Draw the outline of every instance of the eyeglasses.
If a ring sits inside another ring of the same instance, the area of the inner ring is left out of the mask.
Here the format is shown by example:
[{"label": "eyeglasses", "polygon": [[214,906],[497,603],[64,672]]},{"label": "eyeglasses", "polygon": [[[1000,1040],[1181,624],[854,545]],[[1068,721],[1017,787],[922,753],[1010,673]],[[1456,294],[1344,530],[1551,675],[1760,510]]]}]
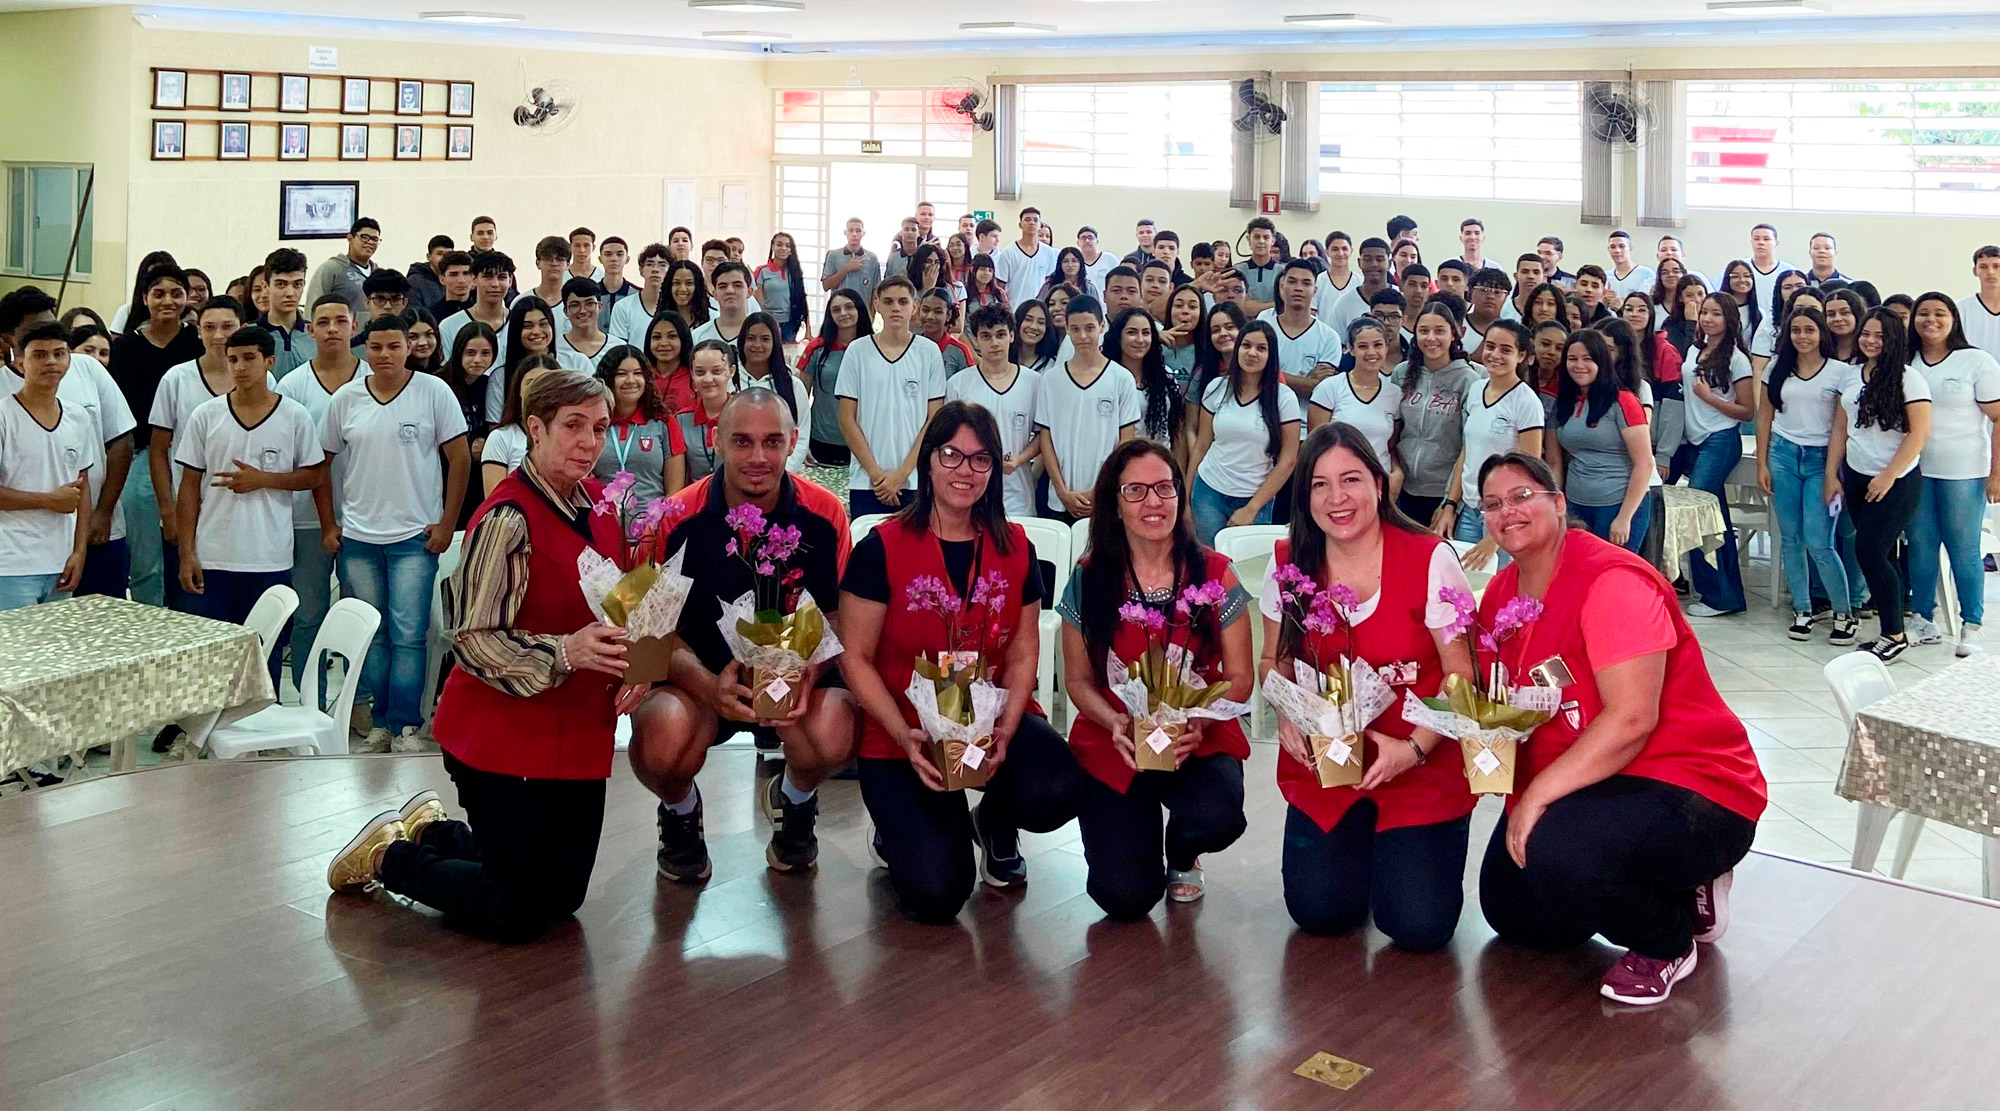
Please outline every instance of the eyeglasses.
[{"label": "eyeglasses", "polygon": [[1137,483],[1122,484],[1119,488],[1119,493],[1122,500],[1131,503],[1142,502],[1149,491],[1162,501],[1171,501],[1177,499],[1179,493],[1176,484],[1169,479],[1151,484]]},{"label": "eyeglasses", "polygon": [[1538,496],[1554,496],[1558,491],[1540,489],[1520,488],[1505,495],[1482,498],[1478,504],[1481,514],[1487,516],[1495,515],[1507,508],[1525,506]]},{"label": "eyeglasses", "polygon": [[937,452],[937,461],[946,468],[955,470],[963,466],[969,466],[973,473],[984,474],[990,472],[994,463],[994,457],[985,450],[969,454],[960,451],[954,447],[946,445],[939,448]]}]

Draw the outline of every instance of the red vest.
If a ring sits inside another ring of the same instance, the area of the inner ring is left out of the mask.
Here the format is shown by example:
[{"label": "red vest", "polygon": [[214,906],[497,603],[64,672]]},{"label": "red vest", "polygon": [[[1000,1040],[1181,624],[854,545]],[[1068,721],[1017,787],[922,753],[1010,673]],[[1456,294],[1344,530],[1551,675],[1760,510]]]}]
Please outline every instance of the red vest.
[{"label": "red vest", "polygon": [[[1384,525],[1380,592],[1375,610],[1354,628],[1351,647],[1343,633],[1311,635],[1321,663],[1329,663],[1345,652],[1379,669],[1415,664],[1415,680],[1407,684],[1390,683],[1397,701],[1370,723],[1370,728],[1394,738],[1411,738],[1415,729],[1402,718],[1401,704],[1406,690],[1425,698],[1435,695],[1442,683],[1443,671],[1432,634],[1425,622],[1430,561],[1442,539]],[[1310,817],[1322,830],[1330,831],[1354,803],[1372,797],[1378,809],[1375,827],[1378,831],[1450,821],[1470,814],[1476,802],[1464,777],[1462,761],[1450,747],[1441,746],[1425,764],[1407,770],[1382,787],[1366,794],[1358,787],[1321,788],[1312,768],[1281,753],[1277,763],[1277,782],[1286,801]],[[1274,567],[1289,561],[1289,541],[1279,540],[1274,556]]]},{"label": "red vest", "polygon": [[[594,671],[576,671],[559,685],[527,699],[508,695],[454,666],[444,684],[432,725],[433,735],[443,749],[470,766],[490,773],[536,779],[606,779],[610,774],[614,748],[617,678]],[[530,633],[566,635],[596,620],[581,592],[576,562],[586,541],[517,470],[504,479],[473,515],[468,529],[475,529],[495,505],[512,505],[526,516],[531,550],[527,589],[512,627]],[[615,515],[590,513],[591,547],[616,562],[622,559],[622,543]],[[582,491],[595,501],[602,485],[586,477]]]},{"label": "red vest", "polygon": [[[1524,682],[1526,669],[1559,654],[1575,680],[1564,692],[1564,709],[1535,730],[1524,747],[1514,798],[1541,771],[1566,752],[1603,707],[1579,623],[1590,585],[1607,573],[1633,572],[1660,596],[1677,634],[1667,656],[1657,724],[1644,747],[1621,772],[1683,787],[1755,822],[1767,803],[1766,785],[1743,725],[1715,689],[1694,634],[1680,612],[1671,586],[1641,557],[1574,528],[1566,534],[1555,575],[1544,599],[1543,617],[1502,646],[1509,672]],[[1502,569],[1489,584],[1482,601],[1482,625],[1518,593],[1519,562]]]},{"label": "red vest", "polygon": [[[1069,738],[1076,760],[1090,775],[1122,794],[1127,790],[1135,774],[1119,754],[1108,731],[1089,718],[1078,714],[1074,720]],[[1242,760],[1249,758],[1250,748],[1239,718],[1226,721],[1202,720],[1203,736],[1192,756],[1223,754]],[[1211,684],[1223,679],[1221,643],[1207,636],[1195,637],[1195,671]],[[1120,660],[1129,663],[1144,654],[1151,638],[1136,626],[1121,621],[1110,647]],[[1202,579],[1223,580],[1232,566],[1229,558],[1204,548],[1206,561]],[[1098,692],[1119,710],[1129,710],[1120,699],[1106,690]],[[1248,692],[1232,692],[1224,697],[1237,701],[1248,701]],[[1174,634],[1177,642],[1187,637],[1185,628]]]},{"label": "red vest", "polygon": [[[934,654],[947,647],[948,630],[943,618],[931,612],[912,612],[908,607],[906,590],[913,579],[931,575],[955,589],[947,572],[940,542],[929,529],[913,527],[896,518],[883,523],[874,531],[884,544],[890,593],[873,663],[910,728],[919,725],[916,713],[905,694],[917,657],[926,653]],[[1002,555],[990,541],[982,542],[974,577],[998,569],[1010,586],[1007,599],[998,616],[1001,627],[1000,647],[992,652],[997,660],[1018,630],[1022,608],[1022,585],[1030,571],[1028,539],[1020,526],[1009,523],[1009,551]],[[859,755],[865,758],[906,759],[904,750],[870,714],[862,714],[863,729]],[[1041,712],[1031,703],[1029,712]]]}]

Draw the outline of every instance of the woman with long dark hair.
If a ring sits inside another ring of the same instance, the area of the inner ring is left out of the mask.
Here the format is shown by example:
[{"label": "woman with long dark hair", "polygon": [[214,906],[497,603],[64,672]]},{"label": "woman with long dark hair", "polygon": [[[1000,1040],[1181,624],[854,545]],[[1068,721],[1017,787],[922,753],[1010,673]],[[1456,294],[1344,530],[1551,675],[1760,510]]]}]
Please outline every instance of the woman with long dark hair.
[{"label": "woman with long dark hair", "polygon": [[1961,657],[1982,650],[1984,587],[1980,541],[1985,506],[2000,501],[2000,456],[1991,449],[1994,422],[2000,421],[2000,363],[1968,341],[1957,306],[1942,292],[1927,292],[1915,299],[1911,317],[1911,365],[1923,375],[1933,397],[1930,433],[1922,453],[1923,492],[1908,529],[1912,602],[1919,619],[1911,628],[1915,643],[1936,643],[1943,635],[1934,623],[1941,550],[1949,556],[1963,622],[1956,651]]},{"label": "woman with long dark hair", "polygon": [[666,462],[670,455],[668,427],[672,417],[655,391],[652,377],[637,347],[621,343],[605,351],[599,361],[596,377],[612,391],[611,421],[593,476],[607,483],[621,473],[633,475],[633,492],[643,505],[666,495]]},{"label": "woman with long dark hair", "polygon": [[922,294],[934,289],[942,288],[950,292],[953,303],[964,299],[965,289],[953,280],[942,249],[935,244],[923,243],[911,255],[905,274]]},{"label": "woman with long dark hair", "polygon": [[691,330],[709,322],[711,316],[710,299],[705,278],[699,264],[685,259],[670,262],[662,287],[667,294],[663,308],[675,312]]},{"label": "woman with long dark hair", "polygon": [[992,256],[981,253],[972,259],[968,276],[965,281],[965,298],[969,309],[992,304],[1008,305],[1009,301],[1003,286],[996,280],[996,268]]},{"label": "woman with long dark hair", "polygon": [[1566,294],[1561,287],[1549,282],[1545,282],[1535,287],[1529,295],[1524,322],[1532,329],[1547,321],[1565,322],[1567,309]]},{"label": "woman with long dark hair", "polygon": [[[1132,375],[1143,400],[1139,434],[1174,450],[1183,415],[1183,400],[1166,368],[1153,319],[1143,308],[1133,307],[1122,310],[1113,317],[1101,346],[1105,357]],[[1184,454],[1186,444],[1179,444]]]},{"label": "woman with long dark hair", "polygon": [[1620,317],[1633,333],[1636,348],[1639,379],[1650,386],[1653,399],[1653,414],[1650,421],[1656,467],[1664,479],[1674,456],[1684,441],[1685,425],[1682,356],[1656,326],[1656,306],[1650,296],[1634,291],[1621,301]]},{"label": "woman with long dark hair", "polygon": [[1717,291],[1728,293],[1739,307],[1740,330],[1745,339],[1745,348],[1747,354],[1749,340],[1760,331],[1764,318],[1764,310],[1757,295],[1757,282],[1754,269],[1747,260],[1737,259],[1727,264],[1720,277]]},{"label": "woman with long dark hair", "polygon": [[1670,256],[1659,261],[1648,299],[1653,307],[1656,326],[1663,327],[1667,318],[1679,303],[1681,298],[1680,287],[1688,278],[1684,264],[1677,258]]},{"label": "woman with long dark hair", "polygon": [[696,401],[691,408],[674,414],[669,434],[666,486],[669,496],[711,474],[718,460],[715,431],[737,373],[738,350],[727,341],[709,338],[696,345],[691,358],[690,376]]},{"label": "woman with long dark hair", "polygon": [[852,458],[839,424],[838,400],[835,389],[847,345],[872,333],[872,316],[858,291],[839,288],[828,295],[819,333],[809,341],[800,356],[799,373],[811,394],[810,420],[807,425],[809,459],[818,465],[846,467]]},{"label": "woman with long dark hair", "polygon": [[753,272],[752,281],[759,305],[779,321],[784,343],[792,343],[809,313],[803,271],[794,239],[788,232],[777,232],[772,237],[767,261]]},{"label": "woman with long dark hair", "polygon": [[558,349],[556,317],[546,302],[532,294],[525,294],[517,298],[509,310],[506,325],[502,333],[502,347],[509,370],[531,356],[545,354],[556,360],[560,367],[587,373],[594,372],[588,360],[573,351]]},{"label": "woman with long dark hair", "polygon": [[1780,536],[1793,613],[1789,636],[1795,640],[1809,640],[1814,622],[1810,599],[1809,560],[1832,601],[1834,615],[1829,644],[1852,645],[1857,635],[1860,583],[1852,583],[1836,545],[1836,523],[1821,499],[1839,379],[1832,334],[1818,307],[1795,307],[1783,323],[1784,341],[1772,361],[1758,411],[1757,444],[1759,486],[1770,496]]},{"label": "woman with long dark hair", "polygon": [[688,325],[678,314],[668,309],[664,309],[649,321],[639,347],[641,355],[653,377],[655,391],[671,414],[693,407],[694,397],[691,376],[692,337]]},{"label": "woman with long dark hair", "polygon": [[1066,285],[1077,291],[1077,295],[1086,295],[1101,299],[1102,292],[1090,281],[1087,265],[1079,248],[1071,246],[1062,248],[1058,254],[1055,268],[1045,280],[1036,296],[1046,298],[1050,290],[1059,285]]},{"label": "woman with long dark hair", "polygon": [[[489,374],[493,374],[499,343],[497,333],[487,324],[474,320],[463,325],[455,336],[450,356],[438,372],[457,401],[467,425],[467,446],[472,459],[481,459],[485,440],[492,426],[488,420]],[[486,494],[480,468],[468,468],[468,488],[462,502],[458,528],[462,532]]]},{"label": "woman with long dark hair", "polygon": [[1828,321],[1829,329],[1835,337],[1835,358],[1844,363],[1857,364],[1861,361],[1857,351],[1858,329],[1870,310],[1864,298],[1852,289],[1845,287],[1829,290],[1821,286],[1823,309]]},{"label": "woman with long dark hair", "polygon": [[[1051,832],[1075,816],[1082,782],[1074,756],[1032,701],[1039,650],[1039,612],[1047,599],[1032,546],[1021,527],[1006,520],[998,476],[1002,453],[997,425],[989,412],[967,402],[947,401],[931,418],[918,445],[917,487],[901,510],[855,545],[843,576],[838,617],[842,671],[863,717],[858,763],[862,797],[875,830],[871,848],[886,867],[903,912],[924,923],[953,921],[977,884],[1014,888],[1026,881],[1026,867],[1018,846],[1018,829]],[[997,647],[987,638],[995,685],[1007,692],[985,760],[992,772],[979,807],[970,809],[964,791],[948,792],[906,692],[917,660],[947,647],[947,626],[939,613],[911,607],[913,590],[941,594],[964,610],[975,596],[987,596],[998,584],[989,622],[998,626]]]},{"label": "woman with long dark hair", "polygon": [[409,306],[401,314],[409,327],[408,333],[409,353],[406,362],[412,371],[435,374],[442,364],[443,354],[440,349],[439,334],[436,317],[428,310],[420,306]]},{"label": "woman with long dark hair", "polygon": [[1676,351],[1684,354],[1690,348],[1698,345],[1701,335],[1698,322],[1703,303],[1710,293],[1708,286],[1697,276],[1689,275],[1680,282],[1675,300],[1668,307],[1660,328],[1667,341]]},{"label": "woman with long dark hair", "polygon": [[945,238],[942,246],[945,257],[947,272],[951,281],[959,287],[961,294],[965,292],[969,282],[975,249],[972,239],[965,234],[954,234]]},{"label": "woman with long dark hair", "polygon": [[[1696,315],[1700,340],[1687,349],[1683,366],[1686,373],[1685,443],[1674,468],[1688,475],[1690,486],[1717,496],[1725,526],[1724,539],[1712,558],[1699,549],[1687,553],[1688,579],[1697,599],[1688,609],[1690,615],[1710,618],[1744,611],[1746,602],[1725,484],[1742,458],[1742,423],[1755,417],[1749,382],[1754,374],[1742,345],[1741,318],[1735,299],[1725,292],[1705,296]],[[1683,283],[1683,290],[1696,282],[1692,277]]]},{"label": "woman with long dark hair", "polygon": [[[1389,711],[1364,726],[1365,773],[1359,786],[1320,787],[1309,742],[1289,721],[1280,721],[1277,781],[1287,802],[1282,869],[1285,906],[1306,933],[1333,934],[1356,929],[1369,919],[1400,948],[1425,952],[1448,944],[1462,907],[1464,865],[1472,803],[1454,743]],[[1284,616],[1279,574],[1268,575],[1260,607],[1265,641],[1257,672],[1293,674],[1294,660],[1326,666],[1345,656],[1359,666],[1394,669],[1399,695],[1434,696],[1448,672],[1471,678],[1473,660],[1463,638],[1445,639],[1451,621],[1436,612],[1441,589],[1469,590],[1451,546],[1404,516],[1390,496],[1388,474],[1359,430],[1336,421],[1309,435],[1292,488],[1293,509],[1288,538],[1278,542],[1272,567],[1290,566],[1319,592],[1342,586],[1358,601],[1332,632],[1311,632]]]},{"label": "woman with long dark hair", "polygon": [[[1835,369],[1841,376],[1824,482],[1824,500],[1829,505],[1842,496],[1855,525],[1857,557],[1874,598],[1900,601],[1904,596],[1904,584],[1894,552],[1917,508],[1925,482],[1917,467],[1930,431],[1932,410],[1929,386],[1921,372],[1910,365],[1903,328],[1893,313],[1877,309],[1857,329],[1855,348],[1859,364],[1839,363]],[[1878,605],[1879,637],[1867,650],[1886,663],[1908,648],[1901,604]]]},{"label": "woman with long dark hair", "polygon": [[1189,282],[1174,287],[1167,300],[1167,311],[1159,337],[1163,357],[1170,375],[1178,388],[1185,394],[1193,378],[1198,354],[1197,336],[1204,314],[1204,305],[1200,291]]},{"label": "woman with long dark hair", "polygon": [[1413,344],[1409,358],[1395,370],[1394,378],[1402,393],[1401,432],[1393,447],[1404,479],[1396,500],[1403,513],[1443,536],[1452,532],[1460,506],[1445,503],[1463,449],[1463,402],[1468,384],[1478,376],[1461,345],[1458,318],[1447,303],[1425,303],[1412,324]]},{"label": "woman with long dark hair", "polygon": [[523,421],[526,394],[535,380],[547,372],[566,369],[548,352],[530,354],[514,362],[507,373],[505,406],[500,420],[489,429],[480,453],[478,470],[481,476],[483,500],[522,463],[529,451],[530,439]]},{"label": "woman with long dark hair", "polygon": [[1373,315],[1362,315],[1348,325],[1344,346],[1354,362],[1350,370],[1322,381],[1313,391],[1307,416],[1309,429],[1314,430],[1335,420],[1352,425],[1362,432],[1380,461],[1391,469],[1392,487],[1399,483],[1392,446],[1400,419],[1402,395],[1400,386],[1392,379],[1393,351],[1397,338],[1391,326]]},{"label": "woman with long dark hair", "polygon": [[1604,333],[1587,329],[1570,334],[1564,350],[1564,375],[1559,384],[1555,411],[1558,422],[1554,453],[1554,468],[1574,513],[1594,535],[1638,552],[1650,520],[1641,512],[1652,473],[1652,448],[1640,399],[1619,377],[1617,359]]},{"label": "woman with long dark hair", "polygon": [[1770,304],[1766,306],[1759,328],[1750,335],[1750,350],[1753,366],[1761,381],[1767,380],[1769,363],[1785,345],[1777,329],[1787,321],[1799,291],[1804,290],[1816,308],[1823,308],[1824,303],[1818,291],[1810,287],[1803,272],[1788,269],[1775,276]]},{"label": "woman with long dark hair", "polygon": [[[1088,866],[1086,890],[1109,918],[1141,919],[1164,897],[1176,902],[1195,902],[1205,891],[1200,856],[1227,848],[1245,831],[1243,764],[1251,752],[1241,722],[1192,719],[1174,747],[1176,769],[1139,771],[1136,762],[1133,711],[1107,689],[1108,656],[1135,664],[1159,636],[1120,614],[1126,606],[1141,605],[1182,626],[1168,635],[1186,648],[1188,669],[1208,683],[1228,682],[1233,700],[1253,689],[1254,659],[1247,613],[1251,600],[1226,557],[1199,543],[1194,535],[1182,472],[1169,451],[1154,442],[1134,439],[1116,447],[1098,476],[1088,553],[1075,570],[1061,603],[1065,690],[1074,710],[1069,744],[1089,780],[1084,784],[1080,821]],[[1213,582],[1222,588],[1212,603],[1177,613],[1180,598]]]},{"label": "woman with long dark hair", "polygon": [[1227,375],[1208,381],[1195,408],[1190,470],[1196,475],[1189,498],[1196,535],[1203,544],[1212,544],[1217,533],[1226,526],[1270,523],[1276,500],[1291,480],[1298,450],[1301,413],[1296,393],[1286,386],[1279,364],[1277,330],[1267,321],[1251,322],[1235,341]]},{"label": "woman with long dark hair", "polygon": [[1061,333],[1050,327],[1047,306],[1039,300],[1031,299],[1023,302],[1014,309],[1014,360],[1017,364],[1040,373],[1058,364],[1058,356],[1066,339]]},{"label": "woman with long dark hair", "polygon": [[760,386],[774,390],[792,413],[795,425],[798,419],[799,405],[793,375],[785,359],[780,326],[771,313],[759,311],[747,317],[735,341],[738,357],[738,374],[731,386],[731,393],[753,386]]},{"label": "woman with long dark hair", "polygon": [[1464,443],[1460,473],[1454,479],[1449,499],[1469,508],[1457,517],[1452,539],[1475,544],[1486,539],[1483,518],[1475,511],[1478,470],[1487,459],[1519,450],[1539,457],[1543,449],[1545,409],[1534,387],[1522,378],[1521,370],[1532,362],[1531,333],[1523,323],[1497,319],[1487,330],[1478,354],[1487,374],[1468,383],[1464,404]]}]

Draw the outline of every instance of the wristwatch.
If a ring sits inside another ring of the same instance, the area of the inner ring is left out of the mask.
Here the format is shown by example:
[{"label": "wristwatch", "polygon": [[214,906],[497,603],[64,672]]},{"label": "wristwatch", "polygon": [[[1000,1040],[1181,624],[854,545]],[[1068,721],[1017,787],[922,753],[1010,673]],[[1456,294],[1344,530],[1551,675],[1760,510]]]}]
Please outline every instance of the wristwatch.
[{"label": "wristwatch", "polygon": [[1416,758],[1416,763],[1421,766],[1427,762],[1428,754],[1426,750],[1413,738],[1406,738],[1406,742],[1411,748]]}]

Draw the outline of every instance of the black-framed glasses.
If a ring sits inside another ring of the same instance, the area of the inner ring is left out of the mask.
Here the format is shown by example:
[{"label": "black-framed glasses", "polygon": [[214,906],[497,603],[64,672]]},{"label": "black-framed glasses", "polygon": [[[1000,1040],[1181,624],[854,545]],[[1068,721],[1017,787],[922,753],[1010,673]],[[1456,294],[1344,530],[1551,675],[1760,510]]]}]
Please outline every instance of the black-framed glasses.
[{"label": "black-framed glasses", "polygon": [[1523,487],[1504,495],[1484,497],[1477,504],[1481,514],[1488,516],[1497,514],[1509,507],[1524,506],[1539,496],[1554,496],[1558,491]]},{"label": "black-framed glasses", "polygon": [[994,457],[989,452],[983,451],[966,454],[947,444],[937,450],[937,461],[946,468],[955,470],[968,465],[973,473],[984,474],[990,472],[994,464]]},{"label": "black-framed glasses", "polygon": [[1142,502],[1149,491],[1163,501],[1175,500],[1179,495],[1177,485],[1169,479],[1150,484],[1140,483],[1125,483],[1118,488],[1122,501],[1133,503]]}]

